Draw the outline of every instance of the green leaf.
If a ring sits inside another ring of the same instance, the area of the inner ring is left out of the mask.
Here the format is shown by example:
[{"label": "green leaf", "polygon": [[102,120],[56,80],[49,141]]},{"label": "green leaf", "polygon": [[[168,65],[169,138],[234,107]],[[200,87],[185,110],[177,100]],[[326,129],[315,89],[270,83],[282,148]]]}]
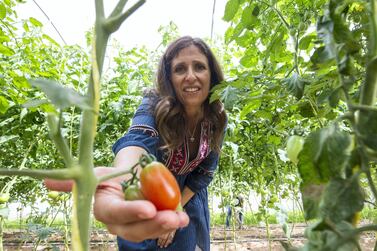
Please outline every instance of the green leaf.
[{"label": "green leaf", "polygon": [[221,100],[223,103],[226,109],[231,109],[238,98],[237,93],[237,89],[231,86],[226,86],[228,87],[224,88],[221,94]]},{"label": "green leaf", "polygon": [[0,97],[0,113],[5,114],[5,113],[8,109],[10,105],[8,100],[5,97],[1,96]]},{"label": "green leaf", "polygon": [[298,166],[303,185],[314,184],[319,184],[328,182],[331,177],[342,177],[344,174],[344,169],[350,154],[350,150],[351,138],[349,134],[340,130],[337,126],[333,125],[313,132],[309,135],[305,141],[304,146],[299,155],[299,159]]},{"label": "green leaf", "polygon": [[348,180],[339,178],[331,180],[327,186],[324,193],[320,208],[321,214],[323,218],[328,218],[332,221],[336,223],[343,221],[351,221],[352,216],[357,212],[361,211],[363,207],[364,203],[364,194],[357,180],[352,178],[346,179]]},{"label": "green leaf", "polygon": [[253,99],[249,99],[248,103],[243,107],[240,113],[240,117],[241,119],[245,119],[246,115],[247,115],[256,109],[259,108],[262,102],[260,98],[257,98]]},{"label": "green leaf", "polygon": [[345,176],[345,168],[350,155],[350,150],[351,138],[349,134],[339,130],[337,126],[334,125],[311,133],[305,141],[303,148],[299,154],[298,170],[302,180],[300,188],[303,196],[303,202],[306,213],[306,218],[311,219],[318,216],[318,208],[324,185],[332,178],[337,178]]},{"label": "green leaf", "polygon": [[253,115],[257,118],[262,118],[268,120],[270,120],[271,122],[272,118],[272,113],[269,111],[261,110],[259,110]]},{"label": "green leaf", "polygon": [[260,11],[260,7],[257,5],[256,5],[253,10],[252,13],[253,16],[257,17],[259,15]]},{"label": "green leaf", "polygon": [[46,99],[41,100],[37,99],[39,100],[34,99],[36,100],[29,100],[22,104],[22,107],[27,108],[38,107],[44,104],[48,104],[50,102]]},{"label": "green leaf", "polygon": [[10,40],[11,39],[7,36],[4,36],[0,35],[0,43],[5,42],[9,42]]},{"label": "green leaf", "polygon": [[59,47],[60,46],[58,42],[57,42],[49,36],[45,34],[42,35],[43,38],[48,40],[49,41],[53,44]]},{"label": "green leaf", "polygon": [[287,85],[288,85],[288,89],[297,99],[301,99],[304,93],[304,89],[306,84],[309,84],[309,81],[306,80],[301,77],[300,76],[300,75],[295,72],[294,72],[291,77],[284,79],[283,82],[284,83]]},{"label": "green leaf", "polygon": [[92,109],[88,102],[87,97],[83,96],[74,90],[66,87],[54,81],[43,79],[37,80],[30,80],[32,86],[40,88],[46,95],[51,101],[51,102],[59,108],[62,109],[72,106],[76,106],[82,109]]},{"label": "green leaf", "polygon": [[21,122],[23,118],[27,115],[28,111],[26,108],[23,108],[21,111],[20,116],[20,120],[19,121]]},{"label": "green leaf", "polygon": [[237,0],[229,0],[226,5],[225,8],[225,10],[223,18],[224,21],[231,21],[234,17],[238,10],[239,6],[239,1]]},{"label": "green leaf", "polygon": [[23,23],[23,27],[26,32],[29,32],[30,31],[28,23],[26,21]]},{"label": "green leaf", "polygon": [[20,137],[17,135],[7,135],[5,136],[1,136],[0,139],[0,145],[5,143],[6,142],[14,139]]},{"label": "green leaf", "polygon": [[42,27],[43,25],[40,21],[35,18],[31,17],[30,16],[29,20],[34,26],[38,27]]},{"label": "green leaf", "polygon": [[248,6],[242,11],[241,21],[245,27],[250,27],[254,22],[255,16],[251,13],[253,13],[253,9],[252,6]]},{"label": "green leaf", "polygon": [[347,222],[343,221],[339,223],[329,225],[326,221],[322,220],[309,226],[305,231],[305,237],[308,239],[304,246],[299,249],[301,251],[322,251],[327,250],[348,251],[352,251],[356,249],[355,243],[359,242],[358,241],[358,235],[356,234],[353,236],[347,236],[347,239],[344,238],[343,234],[350,233],[355,228]]},{"label": "green leaf", "polygon": [[375,111],[361,111],[359,115],[359,119],[358,130],[361,135],[360,134],[362,140],[367,147],[374,150],[374,152],[377,152],[377,112]]},{"label": "green leaf", "polygon": [[6,8],[3,3],[0,3],[0,20],[3,20],[6,16]]},{"label": "green leaf", "polygon": [[304,50],[308,49],[311,42],[315,39],[316,39],[316,35],[312,34],[308,34],[310,35],[307,35],[301,38],[299,42],[299,49]]},{"label": "green leaf", "polygon": [[306,220],[314,219],[318,217],[319,213],[319,204],[321,200],[321,197],[325,187],[325,185],[321,184],[322,185],[312,184],[304,186],[301,183],[300,189],[302,196],[303,205],[304,209],[304,216]]},{"label": "green leaf", "polygon": [[14,51],[12,48],[5,46],[2,44],[0,44],[0,53],[6,56],[10,56],[14,55],[15,52]]}]

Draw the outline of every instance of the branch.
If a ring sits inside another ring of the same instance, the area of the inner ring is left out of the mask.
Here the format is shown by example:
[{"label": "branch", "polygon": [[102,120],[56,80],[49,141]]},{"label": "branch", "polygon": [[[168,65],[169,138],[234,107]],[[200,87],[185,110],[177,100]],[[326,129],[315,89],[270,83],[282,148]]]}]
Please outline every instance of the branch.
[{"label": "branch", "polygon": [[10,169],[0,168],[0,176],[15,176],[13,175],[22,176],[28,176],[32,178],[39,179],[49,178],[59,180],[64,180],[73,179],[77,178],[77,174],[74,170],[74,169],[69,168],[63,169],[47,170],[15,169]]},{"label": "branch", "polygon": [[147,1],[145,0],[140,0],[136,3],[124,13],[114,17],[110,17],[105,21],[104,26],[106,31],[110,33],[112,33],[119,29],[119,28],[124,21],[140,7]]},{"label": "branch", "polygon": [[128,0],[119,0],[118,4],[117,5],[114,9],[112,13],[111,12],[110,17],[114,17],[117,16],[122,13],[123,10],[125,5],[127,4]]},{"label": "branch", "polygon": [[351,110],[355,110],[368,111],[372,111],[377,112],[377,107],[373,106],[364,105],[360,104],[351,104],[349,105],[350,109]]},{"label": "branch", "polygon": [[376,0],[371,0],[370,2],[371,6],[370,17],[371,38],[372,42],[371,44],[372,48],[371,49],[372,57],[377,56],[377,5]]},{"label": "branch", "polygon": [[277,13],[277,14],[286,27],[289,32],[290,27],[289,23],[286,21],[284,17],[280,11],[281,10],[279,10],[269,3],[266,2],[262,0],[263,1],[258,1],[266,5]]},{"label": "branch", "polygon": [[366,76],[364,85],[362,87],[361,93],[360,104],[365,105],[374,105],[375,103],[376,96],[377,74],[377,55],[373,55],[373,57],[369,62],[366,69]]},{"label": "branch", "polygon": [[72,157],[68,146],[66,142],[61,133],[59,122],[56,117],[55,115],[48,114],[47,119],[49,127],[50,136],[57,148],[62,157],[64,162],[67,167],[71,167],[73,162],[73,158]]},{"label": "branch", "polygon": [[100,183],[113,178],[126,174],[132,173],[134,172],[134,168],[138,165],[139,165],[139,162],[138,162],[131,167],[132,168],[126,169],[121,169],[115,172],[102,176],[98,178],[98,183]]},{"label": "branch", "polygon": [[95,5],[96,19],[103,19],[104,17],[104,7],[103,0],[95,0]]}]

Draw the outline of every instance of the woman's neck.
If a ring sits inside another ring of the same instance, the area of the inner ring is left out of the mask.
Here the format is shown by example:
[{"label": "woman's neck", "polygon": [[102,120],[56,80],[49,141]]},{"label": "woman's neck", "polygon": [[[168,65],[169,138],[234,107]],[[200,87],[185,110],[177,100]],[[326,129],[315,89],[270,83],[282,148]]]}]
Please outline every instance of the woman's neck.
[{"label": "woman's neck", "polygon": [[198,107],[200,108],[185,109],[185,114],[188,121],[198,121],[202,119],[204,115],[203,108],[204,107]]}]

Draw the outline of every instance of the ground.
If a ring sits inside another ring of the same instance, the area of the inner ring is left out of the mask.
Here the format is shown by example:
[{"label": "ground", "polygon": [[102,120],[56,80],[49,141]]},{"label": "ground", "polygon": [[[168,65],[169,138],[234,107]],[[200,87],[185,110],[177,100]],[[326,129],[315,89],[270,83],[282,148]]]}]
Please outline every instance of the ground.
[{"label": "ground", "polygon": [[[270,225],[270,244],[267,237],[267,229],[264,227],[249,227],[239,230],[225,229],[221,226],[211,228],[211,251],[235,250],[238,251],[248,250],[257,251],[267,251],[271,246],[271,251],[279,251],[283,249],[279,241],[288,241],[282,230],[281,225]],[[37,238],[29,232],[21,231],[15,232],[5,232],[3,242],[4,246],[4,250],[33,250]],[[91,250],[116,250],[116,246],[115,237],[106,232],[107,231],[92,231]],[[64,250],[64,244],[61,234],[53,234],[45,241],[41,241],[36,250]],[[295,246],[301,246],[305,240],[303,235],[306,224],[296,224],[290,226],[292,229],[290,242]],[[371,233],[362,235],[360,243],[363,251],[372,251],[375,243],[375,235]]]}]

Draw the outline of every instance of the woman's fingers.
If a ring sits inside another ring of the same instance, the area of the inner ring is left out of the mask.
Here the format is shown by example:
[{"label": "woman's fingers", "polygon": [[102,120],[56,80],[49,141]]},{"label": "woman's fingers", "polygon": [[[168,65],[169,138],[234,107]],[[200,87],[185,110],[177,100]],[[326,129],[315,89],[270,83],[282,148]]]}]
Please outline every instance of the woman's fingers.
[{"label": "woman's fingers", "polygon": [[176,230],[174,230],[170,232],[159,237],[157,241],[157,245],[161,248],[165,248],[166,247],[172,243],[175,235]]},{"label": "woman's fingers", "polygon": [[170,235],[170,232],[166,234],[164,234],[157,239],[157,245],[161,248],[163,248],[168,240]]},{"label": "woman's fingers", "polygon": [[123,225],[117,224],[109,224],[107,225],[109,232],[117,235],[127,240],[138,242],[142,241],[146,239],[156,239],[164,234],[169,233],[178,228],[183,227],[187,225],[189,220],[187,214],[179,212],[171,211],[159,211],[154,218],[150,220],[146,220]]},{"label": "woman's fingers", "polygon": [[132,222],[137,221],[148,219],[152,219],[157,213],[155,206],[150,202],[146,200],[126,201],[123,197],[123,192],[121,191],[110,188],[105,189],[98,189],[95,197],[94,208],[94,214],[96,219],[106,224],[127,224]]},{"label": "woman's fingers", "polygon": [[47,179],[47,177],[44,181],[45,186],[50,190],[58,191],[63,192],[69,192],[72,190],[73,182],[74,184],[73,180],[63,180]]}]

